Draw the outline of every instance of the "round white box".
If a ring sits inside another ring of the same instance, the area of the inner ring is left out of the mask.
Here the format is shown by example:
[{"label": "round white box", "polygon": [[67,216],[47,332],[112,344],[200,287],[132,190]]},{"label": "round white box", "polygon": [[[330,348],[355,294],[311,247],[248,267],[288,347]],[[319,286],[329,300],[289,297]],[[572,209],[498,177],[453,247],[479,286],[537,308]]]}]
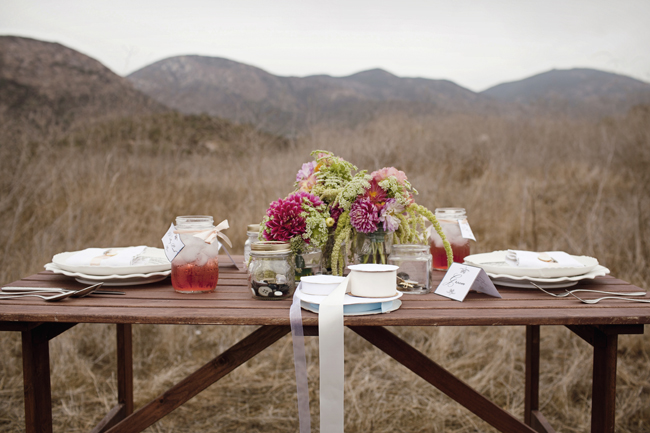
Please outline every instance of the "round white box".
[{"label": "round white box", "polygon": [[398,266],[393,265],[371,264],[360,264],[347,266],[351,270],[350,277],[350,291],[353,296],[374,298],[391,297],[397,293],[396,285],[397,281],[396,277]]},{"label": "round white box", "polygon": [[301,292],[308,294],[322,296],[326,296],[328,295],[345,280],[345,277],[329,275],[314,275],[312,276],[305,276],[301,277]]}]

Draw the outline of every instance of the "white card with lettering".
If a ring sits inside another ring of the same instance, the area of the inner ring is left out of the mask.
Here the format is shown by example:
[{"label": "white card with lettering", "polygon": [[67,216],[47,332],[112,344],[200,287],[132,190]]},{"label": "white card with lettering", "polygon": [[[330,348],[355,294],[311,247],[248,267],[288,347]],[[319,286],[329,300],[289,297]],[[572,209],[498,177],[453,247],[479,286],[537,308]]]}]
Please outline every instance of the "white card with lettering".
[{"label": "white card with lettering", "polygon": [[174,259],[179,252],[183,249],[185,245],[180,238],[180,235],[174,232],[176,229],[173,222],[170,227],[163,237],[162,240],[164,246],[164,250],[167,257],[170,262]]},{"label": "white card with lettering", "polygon": [[459,225],[461,233],[461,236],[466,239],[470,239],[476,241],[475,237],[471,229],[467,219],[462,219],[464,220],[458,220]]},{"label": "white card with lettering", "polygon": [[452,264],[434,293],[446,297],[462,302],[470,290],[474,290],[492,296],[501,298],[501,296],[487,274],[482,268],[456,263]]}]

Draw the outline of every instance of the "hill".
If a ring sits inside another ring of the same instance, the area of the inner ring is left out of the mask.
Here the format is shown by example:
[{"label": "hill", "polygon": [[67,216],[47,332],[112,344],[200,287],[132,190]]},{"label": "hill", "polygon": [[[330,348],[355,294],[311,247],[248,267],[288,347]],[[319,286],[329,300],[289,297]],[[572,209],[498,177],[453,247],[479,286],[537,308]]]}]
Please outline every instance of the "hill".
[{"label": "hill", "polygon": [[650,104],[650,84],[627,76],[593,69],[576,68],[565,70],[552,70],[518,81],[500,84],[481,92],[482,94],[507,103],[515,103],[534,112],[542,111],[569,114],[592,115],[602,115],[622,114],[628,111],[633,106],[643,104]]},{"label": "hill", "polygon": [[241,122],[250,122],[273,129],[286,131],[314,123],[327,122],[354,124],[380,112],[391,111],[429,113],[435,112],[474,111],[484,109],[490,105],[490,98],[477,94],[450,81],[419,78],[401,78],[379,68],[343,77],[320,75],[304,77],[284,77],[276,76],[256,67],[221,58],[189,55],[165,59],[136,71],[127,77],[136,88],[167,106],[188,114],[205,113]]},{"label": "hill", "polygon": [[0,119],[16,128],[20,125],[29,129],[46,130],[57,128],[64,131],[73,126],[91,121],[141,114],[147,114],[168,110],[159,103],[138,91],[124,78],[117,75],[96,60],[60,44],[13,36],[0,36]]}]

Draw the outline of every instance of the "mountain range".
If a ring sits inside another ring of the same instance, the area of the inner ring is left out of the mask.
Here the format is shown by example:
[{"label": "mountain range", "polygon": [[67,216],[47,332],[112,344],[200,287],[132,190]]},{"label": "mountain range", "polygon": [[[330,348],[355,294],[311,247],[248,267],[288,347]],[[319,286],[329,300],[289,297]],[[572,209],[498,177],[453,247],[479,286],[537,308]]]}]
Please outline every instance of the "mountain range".
[{"label": "mountain range", "polygon": [[630,77],[592,69],[553,70],[514,82],[500,84],[482,92],[474,92],[447,80],[399,77],[381,69],[374,69],[343,77],[320,75],[301,77],[276,76],[256,67],[222,58],[191,55],[173,57],[153,63],[125,77],[118,76],[96,60],[62,45],[14,36],[0,36],[0,119],[27,118],[41,125],[54,124],[66,126],[76,122],[173,110],[186,114],[207,114],[242,123],[251,123],[264,129],[285,134],[319,123],[347,126],[358,124],[381,113],[399,113],[405,115],[467,113],[486,115],[535,115],[606,116],[623,114],[635,105],[650,104],[650,84]]}]

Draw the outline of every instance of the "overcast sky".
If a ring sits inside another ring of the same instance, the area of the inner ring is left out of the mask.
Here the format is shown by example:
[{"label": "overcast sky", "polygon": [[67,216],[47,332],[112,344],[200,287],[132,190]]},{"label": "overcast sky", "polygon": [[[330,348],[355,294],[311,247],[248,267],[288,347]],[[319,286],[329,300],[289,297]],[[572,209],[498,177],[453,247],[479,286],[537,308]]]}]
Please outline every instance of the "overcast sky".
[{"label": "overcast sky", "polygon": [[256,66],[276,75],[301,76],[320,74],[342,76],[373,68],[382,68],[400,76],[448,79],[477,92],[499,83],[521,79],[554,68],[588,67],[629,75],[650,83],[650,0],[549,0],[539,1],[515,0],[427,0],[375,1],[223,0],[0,0],[0,35],[18,35],[60,43],[95,58],[120,75],[125,75],[151,63],[171,56],[193,54],[222,57]]}]

